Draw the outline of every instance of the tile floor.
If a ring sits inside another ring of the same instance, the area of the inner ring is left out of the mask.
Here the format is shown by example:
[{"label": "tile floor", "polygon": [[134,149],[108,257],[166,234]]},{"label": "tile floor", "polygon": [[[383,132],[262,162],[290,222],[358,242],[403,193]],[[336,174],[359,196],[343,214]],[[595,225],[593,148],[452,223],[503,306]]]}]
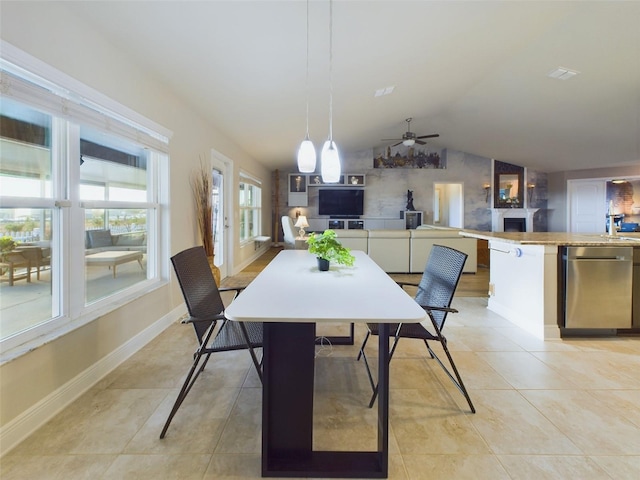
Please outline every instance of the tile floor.
[{"label": "tile floor", "polygon": [[[629,337],[540,341],[486,309],[486,298],[456,297],[453,304],[461,313],[449,317],[445,334],[478,412],[471,415],[465,401],[419,342],[403,340],[391,365],[390,479],[640,479],[640,337]],[[196,340],[189,326],[175,324],[0,460],[1,479],[254,479],[260,477],[261,388],[246,351],[215,355],[176,415],[165,439],[157,438],[190,363]],[[355,361],[357,347],[339,346],[318,350],[316,385],[316,449],[374,449],[375,411],[367,408],[370,392],[363,364]],[[356,330],[358,346],[364,334],[364,326]],[[375,342],[370,342],[371,353],[375,356]]]}]

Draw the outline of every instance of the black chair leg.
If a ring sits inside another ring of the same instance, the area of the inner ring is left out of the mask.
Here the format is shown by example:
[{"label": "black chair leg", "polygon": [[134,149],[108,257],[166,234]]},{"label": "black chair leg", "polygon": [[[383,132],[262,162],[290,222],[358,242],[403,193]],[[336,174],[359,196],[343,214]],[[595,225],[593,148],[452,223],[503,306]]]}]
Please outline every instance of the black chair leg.
[{"label": "black chair leg", "polygon": [[[378,383],[373,386],[373,382],[370,372],[369,374],[373,389],[373,393],[369,404],[369,408],[372,408],[374,404],[378,394]],[[394,342],[390,351],[389,358],[389,363],[390,363],[400,338],[398,335],[400,328],[399,326],[394,338]],[[368,363],[367,368],[368,370]]]},{"label": "black chair leg", "polygon": [[198,354],[186,378],[167,419],[160,435],[160,438],[163,439],[173,418],[182,404],[198,377],[203,370],[211,354],[209,353],[204,357],[206,358],[198,370],[198,366],[203,355]]},{"label": "black chair leg", "polygon": [[364,349],[371,334],[370,330],[368,330],[364,340],[357,357],[357,361],[359,361],[362,355],[364,355]]},{"label": "black chair leg", "polygon": [[160,435],[160,439],[163,439],[173,418],[188,394],[200,374],[204,369],[210,358],[211,352],[207,353],[204,357],[204,360],[200,366],[199,365],[202,358],[202,352],[206,350],[206,347],[215,329],[215,324],[212,324],[205,333],[202,343],[194,355],[194,361],[191,368],[175,401],[171,411],[167,419]]},{"label": "black chair leg", "polygon": [[258,375],[260,379],[261,383],[263,383],[263,379],[261,365],[261,361],[259,362],[255,353],[254,349],[251,345],[250,337],[246,328],[243,322],[239,322],[239,324],[249,351],[255,368]]},{"label": "black chair leg", "polygon": [[454,377],[436,354],[428,347],[431,356],[439,363],[442,368],[466,399],[472,413],[476,412],[475,408],[472,402],[456,366],[446,344],[446,340],[440,342],[447,357],[449,363],[455,375],[455,379]]}]

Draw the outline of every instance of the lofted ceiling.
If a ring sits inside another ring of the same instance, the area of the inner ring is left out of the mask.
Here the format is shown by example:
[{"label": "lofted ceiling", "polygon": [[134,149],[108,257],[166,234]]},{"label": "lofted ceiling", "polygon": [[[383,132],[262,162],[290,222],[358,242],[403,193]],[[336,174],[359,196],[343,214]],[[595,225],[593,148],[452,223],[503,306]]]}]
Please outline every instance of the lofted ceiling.
[{"label": "lofted ceiling", "polygon": [[[412,117],[411,130],[418,135],[441,134],[427,143],[431,148],[449,148],[522,165],[545,172],[640,164],[640,2],[542,1],[333,1],[333,137],[342,152],[382,148],[391,143],[379,139],[400,137],[406,130],[406,117]],[[306,1],[244,1],[70,2],[73,12],[159,78],[256,160],[275,168],[294,170],[296,151],[305,134],[306,97],[309,91],[309,133],[317,149],[328,136],[329,114],[329,1],[309,1],[309,82],[306,88]],[[569,80],[552,79],[546,75],[559,66],[580,72]],[[394,86],[392,94],[374,97],[375,90]]]}]

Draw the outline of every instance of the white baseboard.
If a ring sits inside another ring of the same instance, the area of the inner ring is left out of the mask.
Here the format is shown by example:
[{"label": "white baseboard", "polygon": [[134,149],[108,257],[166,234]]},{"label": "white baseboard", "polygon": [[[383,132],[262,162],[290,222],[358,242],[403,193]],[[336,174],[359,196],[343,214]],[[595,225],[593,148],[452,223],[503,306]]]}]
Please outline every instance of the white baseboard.
[{"label": "white baseboard", "polygon": [[171,311],[121,346],[97,362],[14,419],[0,428],[0,457],[7,453],[107,375],[117,367],[147,344],[184,314],[186,308],[183,304]]}]

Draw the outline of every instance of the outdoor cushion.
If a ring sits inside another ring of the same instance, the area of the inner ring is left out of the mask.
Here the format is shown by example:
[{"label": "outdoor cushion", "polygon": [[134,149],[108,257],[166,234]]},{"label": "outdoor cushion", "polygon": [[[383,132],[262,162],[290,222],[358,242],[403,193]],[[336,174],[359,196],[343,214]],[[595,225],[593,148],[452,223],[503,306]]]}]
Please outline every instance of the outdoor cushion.
[{"label": "outdoor cushion", "polygon": [[91,230],[86,232],[89,240],[89,248],[93,248],[106,247],[112,246],[112,241],[111,234],[109,230]]}]

